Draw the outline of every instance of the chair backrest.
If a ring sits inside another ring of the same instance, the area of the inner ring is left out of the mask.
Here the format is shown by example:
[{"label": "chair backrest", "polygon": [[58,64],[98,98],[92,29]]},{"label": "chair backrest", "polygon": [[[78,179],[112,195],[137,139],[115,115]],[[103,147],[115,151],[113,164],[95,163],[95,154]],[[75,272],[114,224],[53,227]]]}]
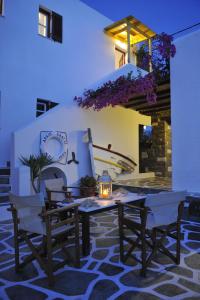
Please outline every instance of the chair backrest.
[{"label": "chair backrest", "polygon": [[17,212],[17,216],[19,220],[19,229],[35,233],[43,234],[44,232],[44,224],[40,215],[42,212],[45,206],[44,198],[43,194],[39,194],[28,196],[18,196],[11,193],[10,192],[9,197],[10,201],[13,205]]},{"label": "chair backrest", "polygon": [[170,224],[177,221],[178,211],[178,207],[181,201],[184,201],[186,197],[186,191],[177,191],[175,192],[164,192],[156,194],[151,194],[147,195],[147,197],[145,201],[145,206],[149,207],[152,211],[156,227],[157,226]]},{"label": "chair backrest", "polygon": [[[44,181],[46,189],[50,191],[60,191],[60,192],[63,191],[63,186],[65,185],[64,183],[64,179],[61,177],[62,178],[48,179]],[[65,193],[54,193],[52,192],[51,195],[51,200],[56,201],[63,201],[65,198]]]}]

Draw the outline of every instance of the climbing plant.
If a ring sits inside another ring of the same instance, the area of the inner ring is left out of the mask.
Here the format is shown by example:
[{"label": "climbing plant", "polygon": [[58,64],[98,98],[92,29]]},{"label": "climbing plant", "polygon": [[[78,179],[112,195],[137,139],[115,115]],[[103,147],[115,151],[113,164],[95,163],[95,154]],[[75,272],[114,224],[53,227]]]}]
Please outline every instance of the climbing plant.
[{"label": "climbing plant", "polygon": [[154,37],[152,41],[152,56],[149,55],[148,48],[146,44],[141,45],[137,52],[137,58],[141,69],[148,69],[151,61],[152,67],[152,71],[143,76],[141,75],[141,71],[138,70],[138,76],[133,76],[132,72],[125,76],[121,76],[115,80],[106,82],[95,90],[91,89],[85,90],[82,96],[76,96],[74,99],[78,106],[88,109],[92,108],[97,111],[109,106],[113,107],[120,104],[128,102],[128,100],[138,94],[145,94],[147,102],[152,103],[156,103],[156,88],[158,83],[169,79],[170,69],[169,71],[170,64],[169,62],[171,57],[175,57],[176,49],[173,43],[173,37],[164,33],[159,34]]}]

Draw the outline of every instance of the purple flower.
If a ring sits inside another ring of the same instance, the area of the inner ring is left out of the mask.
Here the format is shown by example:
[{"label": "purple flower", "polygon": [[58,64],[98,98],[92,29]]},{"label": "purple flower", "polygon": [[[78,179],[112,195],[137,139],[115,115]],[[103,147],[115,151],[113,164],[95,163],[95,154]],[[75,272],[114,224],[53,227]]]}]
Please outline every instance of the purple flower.
[{"label": "purple flower", "polygon": [[152,64],[153,72],[149,73],[143,77],[139,73],[137,77],[133,77],[131,72],[126,76],[121,76],[114,81],[109,81],[105,83],[100,87],[95,90],[85,90],[82,97],[74,97],[74,100],[80,107],[88,109],[91,108],[98,111],[105,107],[110,106],[114,107],[115,106],[127,102],[137,94],[145,94],[147,102],[151,104],[155,103],[157,98],[156,91],[157,81],[161,81],[166,78],[169,74],[169,61],[170,57],[174,57],[176,52],[176,48],[172,43],[173,37],[164,33],[159,34],[152,41],[152,56],[149,55],[148,50],[144,44],[138,51],[138,58],[140,63],[140,67],[144,69],[148,69],[150,60]]}]

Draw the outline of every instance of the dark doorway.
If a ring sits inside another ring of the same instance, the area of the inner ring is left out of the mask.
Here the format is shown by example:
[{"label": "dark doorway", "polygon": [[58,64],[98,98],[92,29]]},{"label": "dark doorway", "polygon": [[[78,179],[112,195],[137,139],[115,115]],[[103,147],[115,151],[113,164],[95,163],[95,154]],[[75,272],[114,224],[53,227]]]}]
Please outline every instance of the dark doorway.
[{"label": "dark doorway", "polygon": [[142,173],[150,172],[151,171],[150,166],[151,148],[152,146],[152,126],[140,125],[139,126],[139,172]]}]

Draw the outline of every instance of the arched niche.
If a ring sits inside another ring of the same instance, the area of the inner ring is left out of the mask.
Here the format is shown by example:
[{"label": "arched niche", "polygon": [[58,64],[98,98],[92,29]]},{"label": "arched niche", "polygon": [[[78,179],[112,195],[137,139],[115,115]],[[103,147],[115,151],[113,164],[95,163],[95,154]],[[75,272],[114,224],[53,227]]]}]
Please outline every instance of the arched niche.
[{"label": "arched niche", "polygon": [[62,170],[57,167],[47,167],[46,169],[42,171],[41,178],[41,192],[43,192],[46,196],[45,186],[44,181],[48,179],[61,178],[63,178],[64,182],[64,185],[68,186],[67,185],[67,179],[66,175]]}]

